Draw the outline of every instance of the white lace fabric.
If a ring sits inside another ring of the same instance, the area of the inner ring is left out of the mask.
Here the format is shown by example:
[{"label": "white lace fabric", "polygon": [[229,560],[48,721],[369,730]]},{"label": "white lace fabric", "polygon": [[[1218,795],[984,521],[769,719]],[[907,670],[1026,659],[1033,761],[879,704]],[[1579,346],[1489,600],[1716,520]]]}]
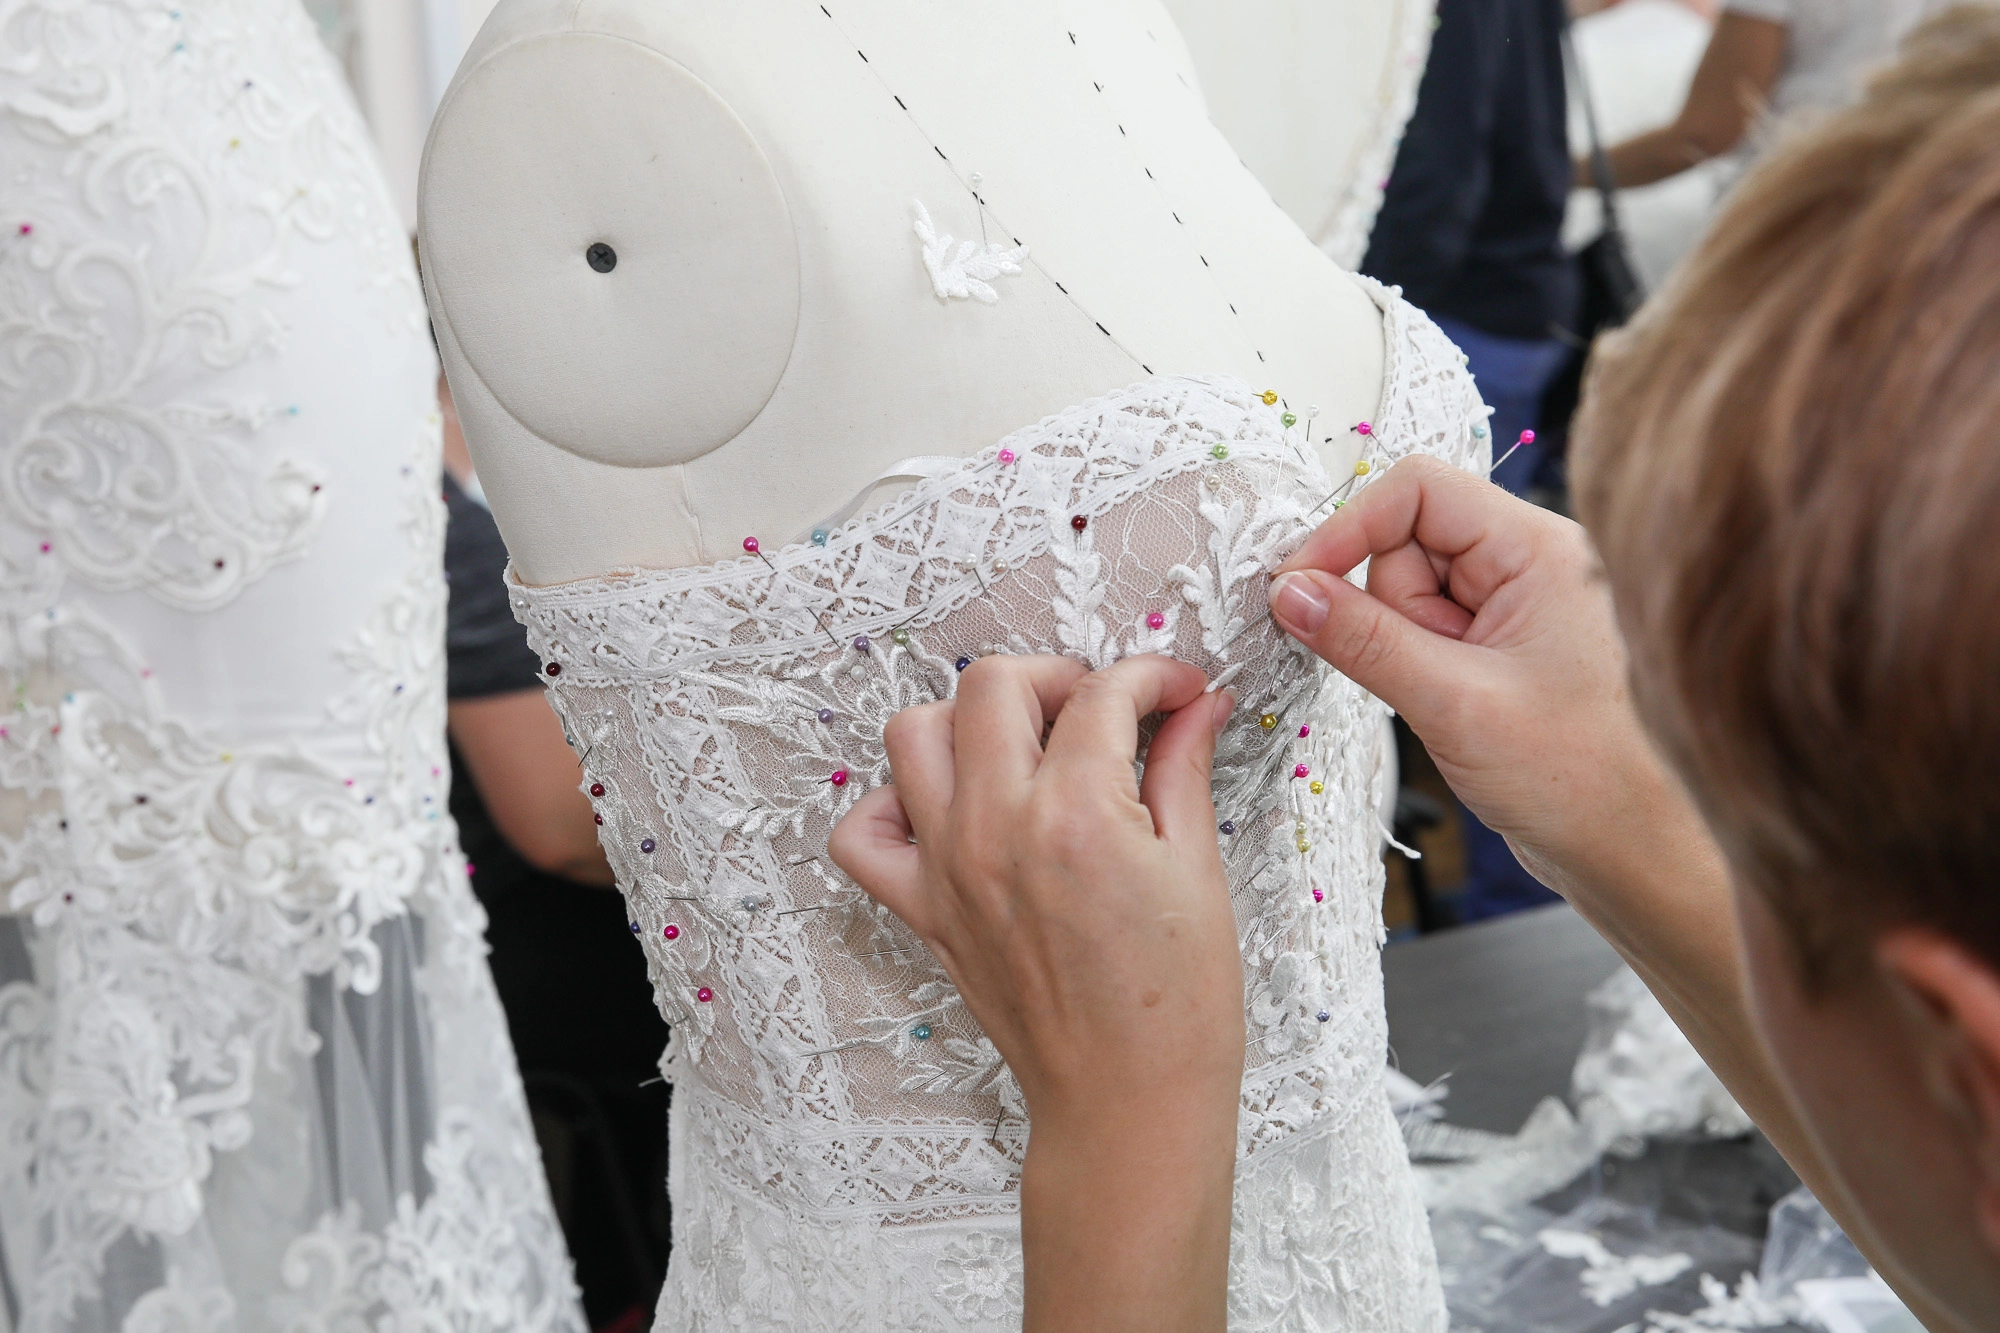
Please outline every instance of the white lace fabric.
[{"label": "white lace fabric", "polygon": [[431,358],[412,263],[358,115],[303,12],[289,0],[0,0],[0,491],[0,954],[0,1327],[25,1333],[361,1333],[362,1329],[581,1330],[582,1315],[545,1185],[446,799],[439,433]]},{"label": "white lace fabric", "polygon": [[[571,737],[675,1043],[664,1066],[676,1085],[671,1138],[675,1248],[657,1329],[1000,1330],[1019,1326],[1022,1288],[1015,1187],[1027,1132],[1018,1087],[932,957],[824,858],[827,833],[860,794],[890,781],[880,731],[900,708],[951,695],[961,662],[990,653],[1062,652],[1098,668],[1133,653],[1170,652],[1235,688],[1241,702],[1217,749],[1216,794],[1247,976],[1249,1032],[1232,1262],[1232,1329],[1442,1329],[1444,1317],[1426,1224],[1380,1084],[1386,1041],[1380,974],[1380,704],[1279,633],[1265,611],[1267,579],[1340,490],[1277,407],[1233,381],[1155,379],[1049,418],[815,541],[711,567],[629,574],[546,588],[509,585]],[[1484,468],[1484,412],[1453,348],[1418,314],[1377,288],[1389,330],[1388,383],[1366,455],[1372,470],[1416,450]]]}]

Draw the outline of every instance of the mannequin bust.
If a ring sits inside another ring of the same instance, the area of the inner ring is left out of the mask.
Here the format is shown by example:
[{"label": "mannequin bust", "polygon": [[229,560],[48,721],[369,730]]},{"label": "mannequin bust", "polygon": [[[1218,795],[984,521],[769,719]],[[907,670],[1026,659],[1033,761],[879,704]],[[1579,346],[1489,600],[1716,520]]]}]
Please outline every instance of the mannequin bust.
[{"label": "mannequin bust", "polygon": [[[697,565],[738,553],[748,534],[776,542],[801,534],[904,457],[966,455],[1065,406],[1157,374],[1232,374],[1295,408],[1335,476],[1351,467],[1382,388],[1382,320],[1374,303],[1297,229],[1209,123],[1183,43],[1159,0],[1055,0],[939,6],[899,1],[501,0],[446,94],[427,149],[420,205],[421,248],[438,340],[478,472],[524,584],[562,583],[617,570]],[[920,204],[939,235],[1028,249],[1017,273],[989,277],[994,302],[936,295],[915,227]]]},{"label": "mannequin bust", "polygon": [[[419,223],[434,324],[472,455],[513,557],[511,595],[566,729],[674,1043],[661,1066],[674,1085],[670,1178],[676,1233],[658,1329],[1002,1333],[1022,1320],[1017,1184],[1026,1138],[1019,1088],[937,964],[903,927],[829,867],[826,836],[861,793],[890,781],[882,730],[899,709],[948,695],[980,655],[1063,651],[1096,666],[1139,652],[1173,653],[1239,692],[1238,714],[1217,742],[1218,822],[1245,959],[1247,1048],[1232,1261],[1231,1327],[1444,1329],[1445,1313],[1422,1206],[1379,1081],[1387,1042],[1380,972],[1382,706],[1281,635],[1265,612],[1268,574],[1336,499],[1395,457],[1422,451],[1482,466],[1486,415],[1454,349],[1421,314],[1336,268],[1279,208],[1208,121],[1184,45],[1158,0],[502,0],[445,97],[427,150]],[[848,523],[857,502],[916,477],[910,493]]]},{"label": "mannequin bust", "polygon": [[1225,136],[1288,214],[1338,265],[1355,267],[1362,257],[1426,61],[1437,0],[1371,0],[1367,3],[1305,3],[1290,0],[1164,0],[1188,43],[1211,116]]}]

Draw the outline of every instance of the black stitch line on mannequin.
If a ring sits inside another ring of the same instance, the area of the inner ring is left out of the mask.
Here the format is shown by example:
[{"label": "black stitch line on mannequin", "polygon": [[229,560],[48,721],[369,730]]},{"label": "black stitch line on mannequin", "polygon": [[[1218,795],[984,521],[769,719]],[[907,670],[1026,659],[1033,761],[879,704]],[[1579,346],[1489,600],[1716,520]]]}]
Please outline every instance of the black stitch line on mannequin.
[{"label": "black stitch line on mannequin", "polygon": [[[1256,354],[1260,364],[1268,364],[1260,348],[1256,347],[1256,340],[1249,330],[1241,327],[1241,317],[1234,304],[1228,300],[1213,272],[1212,267],[1197,250],[1197,257],[1202,259],[1204,269],[1208,272],[1211,284],[1216,294],[1223,297],[1231,312],[1239,320],[1239,329]],[[1159,185],[1157,180],[1147,164],[1138,160],[1135,154],[1134,159],[1135,164],[1140,166],[1147,178],[1154,186],[1156,192],[1160,197],[1160,202],[1169,203],[1169,210],[1176,222],[1182,226],[1186,225],[1165,197],[1163,189]],[[1129,150],[1129,137],[1122,123],[1118,123],[1117,127],[1122,138],[1128,140],[1128,152]],[[1100,95],[1104,95],[1104,86],[1092,78],[1092,85]],[[1070,33],[1073,47],[1077,48],[1079,59],[1081,59],[1080,44],[1076,40],[1075,33]],[[1179,80],[1186,87],[1185,78]],[[1205,111],[1202,119],[1207,119]],[[1086,77],[1090,77],[1086,68]],[[1265,190],[1268,199],[1269,191]],[[1276,207],[1274,200],[1272,207]]]},{"label": "black stitch line on mannequin", "polygon": [[[925,142],[929,144],[940,159],[948,165],[952,161],[944,152],[933,136],[928,133],[906,103],[887,84],[880,73],[863,55],[862,60],[868,64],[884,91],[888,91],[903,111],[911,126]],[[1054,285],[1076,309],[1103,330],[1105,326],[1073,295],[1060,283],[1055,280],[1053,276],[1039,261],[1034,255],[1030,254],[1026,258],[1026,264]],[[1110,338],[1114,345],[1147,375],[1153,374],[1144,362],[1115,336],[1105,329],[1106,336]],[[822,4],[818,6],[823,14],[833,23],[844,39],[848,39],[845,31],[826,5]],[[964,180],[956,180],[960,188],[971,189]],[[1075,45],[1075,35],[1070,33],[1071,40]],[[1008,232],[1011,236],[1011,228],[1006,228]],[[1016,239],[1015,243],[1018,247],[1020,242]]]}]

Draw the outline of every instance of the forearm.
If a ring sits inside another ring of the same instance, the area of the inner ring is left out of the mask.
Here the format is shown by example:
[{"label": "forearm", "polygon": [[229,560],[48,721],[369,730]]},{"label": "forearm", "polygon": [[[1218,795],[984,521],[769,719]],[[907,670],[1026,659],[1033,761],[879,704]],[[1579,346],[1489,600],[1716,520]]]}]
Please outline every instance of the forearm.
[{"label": "forearm", "polygon": [[1027,1301],[1024,1333],[1217,1333],[1225,1328],[1237,1107],[1233,1095],[1227,1103],[1186,1111],[1156,1105],[1126,1116],[1083,1114],[1075,1129],[1059,1123],[1036,1122],[1022,1177],[1022,1225]]},{"label": "forearm", "polygon": [[[1630,138],[1605,150],[1613,184],[1618,188],[1634,188],[1652,184],[1679,174],[1715,156],[1716,150],[1676,125],[1671,125]],[[1596,182],[1586,158],[1578,163],[1576,184],[1589,187]]]}]

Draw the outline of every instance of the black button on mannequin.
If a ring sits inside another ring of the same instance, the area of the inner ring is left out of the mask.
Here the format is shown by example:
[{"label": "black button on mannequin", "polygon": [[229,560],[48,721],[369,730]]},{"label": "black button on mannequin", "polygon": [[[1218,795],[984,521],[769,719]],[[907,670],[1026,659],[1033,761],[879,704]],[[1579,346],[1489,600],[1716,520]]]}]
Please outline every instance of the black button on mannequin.
[{"label": "black button on mannequin", "polygon": [[591,268],[600,273],[609,273],[615,268],[618,261],[616,253],[609,245],[600,242],[592,244],[586,251],[586,259]]}]

